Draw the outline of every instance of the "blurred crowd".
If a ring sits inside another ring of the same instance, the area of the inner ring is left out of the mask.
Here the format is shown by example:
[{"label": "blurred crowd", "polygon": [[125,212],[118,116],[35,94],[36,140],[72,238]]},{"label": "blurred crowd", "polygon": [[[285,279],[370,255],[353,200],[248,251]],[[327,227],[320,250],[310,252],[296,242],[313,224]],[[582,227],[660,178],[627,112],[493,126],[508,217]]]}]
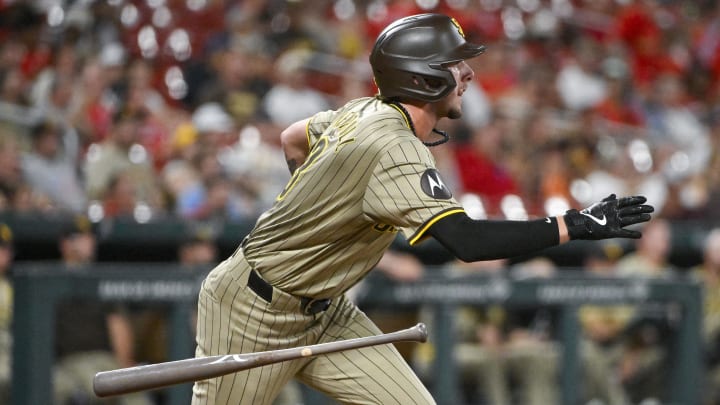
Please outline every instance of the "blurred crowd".
[{"label": "blurred crowd", "polygon": [[[442,128],[451,134],[451,142],[432,149],[439,168],[454,194],[472,217],[521,219],[556,214],[597,201],[611,194],[645,194],[659,213],[630,254],[613,245],[600,246],[586,257],[585,270],[603,276],[665,277],[674,272],[669,262],[670,232],[666,221],[697,220],[711,228],[720,225],[720,4],[710,0],[139,0],[16,1],[0,0],[0,213],[83,214],[93,223],[122,216],[143,223],[167,218],[223,222],[253,219],[272,204],[290,176],[280,147],[279,134],[289,123],[338,106],[351,98],[376,94],[367,57],[376,36],[392,19],[431,10],[455,16],[470,40],[488,45],[485,53],[472,61],[476,79],[465,94],[463,119],[442,121]],[[486,308],[462,308],[458,315],[463,346],[457,351],[464,378],[487,403],[557,403],[556,379],[559,351],[549,328],[557,316],[546,308]],[[582,343],[586,396],[608,403],[634,403],[662,392],[662,366],[668,355],[662,339],[666,308],[655,309],[661,316],[634,316],[639,309],[583,307],[579,315],[586,340]],[[707,403],[720,403],[720,288],[720,240],[717,230],[708,235],[703,264],[684,270],[706,284],[704,329]],[[424,263],[401,252],[392,252],[377,266],[398,283],[421,278]],[[218,259],[215,245],[189,243],[178,252],[180,263],[207,264]],[[555,274],[555,264],[542,260],[513,264],[510,273],[519,277],[545,277]],[[135,334],[144,333],[157,314],[135,314]],[[401,320],[396,309],[390,316],[379,311],[375,317],[391,331]],[[469,270],[489,273],[512,266],[510,262],[490,262]],[[8,310],[0,314],[0,343],[10,339]],[[114,347],[117,364],[164,360],[146,356],[122,357]],[[0,283],[0,310],[11,305],[7,287]],[[431,357],[402,352],[420,367]],[[0,226],[0,258],[7,234]],[[111,333],[127,333],[117,321]],[[75,240],[78,229],[61,236]],[[419,316],[410,308],[410,324]],[[0,366],[0,380],[10,372]],[[655,332],[646,333],[648,321]]]},{"label": "blurred crowd", "polygon": [[439,165],[467,209],[478,217],[523,218],[553,214],[603,198],[609,194],[644,193],[662,216],[671,219],[719,218],[720,212],[720,9],[714,1],[602,0],[445,0],[332,0],[317,1],[251,0],[234,2],[211,0],[164,1],[106,0],[66,2],[0,2],[0,210],[87,213],[93,221],[124,215],[143,223],[167,216],[198,220],[252,218],[270,205],[289,177],[279,146],[279,132],[291,122],[340,105],[351,97],[376,94],[366,57],[380,29],[397,17],[427,11],[442,11],[457,18],[469,39],[486,44],[488,52],[472,61],[477,80],[465,96],[464,119],[444,122],[454,141],[434,150]]}]

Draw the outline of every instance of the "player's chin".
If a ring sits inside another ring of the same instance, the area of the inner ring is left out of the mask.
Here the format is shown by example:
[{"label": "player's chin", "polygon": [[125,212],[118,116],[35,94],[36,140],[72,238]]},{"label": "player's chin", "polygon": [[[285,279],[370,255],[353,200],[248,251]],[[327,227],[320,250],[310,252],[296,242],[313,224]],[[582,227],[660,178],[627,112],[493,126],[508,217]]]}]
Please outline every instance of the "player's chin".
[{"label": "player's chin", "polygon": [[462,117],[462,109],[458,107],[459,108],[450,108],[447,113],[447,118],[452,119],[458,119]]}]

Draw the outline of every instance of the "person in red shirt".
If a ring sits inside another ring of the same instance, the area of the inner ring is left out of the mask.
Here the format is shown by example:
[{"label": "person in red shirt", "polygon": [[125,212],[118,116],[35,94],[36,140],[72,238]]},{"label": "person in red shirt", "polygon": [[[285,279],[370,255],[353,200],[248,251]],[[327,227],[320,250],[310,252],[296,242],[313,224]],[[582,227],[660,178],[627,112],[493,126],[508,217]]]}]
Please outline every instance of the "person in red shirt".
[{"label": "person in red shirt", "polygon": [[653,16],[657,10],[653,9],[654,5],[646,0],[642,0],[631,4],[621,10],[618,14],[615,27],[615,33],[618,39],[628,47],[631,66],[635,83],[641,86],[646,86],[663,73],[681,73],[682,69],[670,56],[664,41],[663,30],[658,24]]},{"label": "person in red shirt", "polygon": [[635,126],[639,126],[643,124],[643,120],[638,106],[634,106],[630,94],[631,79],[627,70],[627,66],[618,60],[616,64],[621,64],[615,67],[607,66],[604,69],[604,75],[606,79],[607,87],[606,95],[600,103],[594,107],[594,113],[601,118],[615,123]]},{"label": "person in red shirt", "polygon": [[499,163],[502,159],[503,154],[502,147],[502,131],[497,122],[491,123],[475,131],[467,144],[460,144],[455,147],[455,153],[461,185],[464,192],[477,194],[481,197],[488,215],[494,215],[499,213],[501,200],[505,195],[517,193],[518,189],[516,182],[509,171]]}]

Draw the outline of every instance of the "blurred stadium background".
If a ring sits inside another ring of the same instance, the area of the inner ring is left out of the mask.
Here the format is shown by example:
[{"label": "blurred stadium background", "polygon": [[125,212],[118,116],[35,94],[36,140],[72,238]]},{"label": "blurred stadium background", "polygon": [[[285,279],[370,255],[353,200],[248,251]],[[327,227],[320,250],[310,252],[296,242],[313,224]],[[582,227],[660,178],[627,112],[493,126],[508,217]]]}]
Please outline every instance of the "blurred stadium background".
[{"label": "blurred stadium background", "polygon": [[[337,107],[349,98],[375,94],[366,55],[378,32],[393,19],[421,12],[444,12],[458,19],[468,37],[489,47],[486,53],[472,61],[476,79],[464,98],[464,118],[442,123],[453,141],[433,149],[440,171],[472,217],[520,219],[555,215],[613,194],[645,194],[658,211],[642,242],[575,243],[543,252],[542,256],[471,265],[455,263],[445,250],[431,242],[414,249],[398,239],[387,263],[381,263],[376,279],[398,287],[431,278],[479,277],[478,286],[501,277],[505,289],[528,279],[556,280],[565,277],[609,280],[608,289],[646,279],[678,283],[678,291],[695,283],[703,304],[692,313],[678,309],[675,296],[654,301],[651,283],[591,307],[570,299],[571,313],[537,300],[510,306],[507,293],[437,312],[410,299],[404,305],[374,304],[363,286],[354,292],[382,327],[392,329],[423,320],[455,332],[437,339],[454,338],[452,371],[458,374],[457,387],[440,386],[432,371],[438,345],[404,348],[403,354],[436,391],[450,396],[437,401],[450,404],[655,403],[716,404],[720,401],[720,185],[720,5],[710,0],[63,0],[0,1],[0,275],[0,402],[31,403],[38,398],[82,405],[90,400],[72,380],[71,361],[93,365],[87,355],[66,359],[68,354],[105,351],[122,365],[192,356],[191,343],[173,344],[173,335],[192,334],[191,309],[173,313],[165,303],[113,302],[113,289],[101,279],[134,275],[143,281],[142,268],[163,280],[183,269],[194,279],[231,252],[290,177],[279,147],[279,133],[286,125],[321,110]],[[31,290],[54,272],[72,274],[59,284],[96,280],[88,285],[107,312],[84,314]],[[25,335],[13,345],[13,327],[18,331],[46,330],[54,336],[36,364],[47,370],[22,369],[10,362],[11,353],[32,354]],[[577,325],[578,389],[569,388],[562,347],[570,347],[561,327],[568,312]],[[689,355],[693,388],[671,389],[672,368]],[[160,391],[135,399],[141,403],[172,403],[188,391]],[[321,403],[312,393],[294,386],[279,403]],[[40,388],[12,381],[14,371],[55,381]],[[103,321],[87,342],[63,345],[78,340],[71,330]],[[700,341],[699,346],[676,356],[679,335]],[[681,318],[699,319],[696,330],[680,332]],[[16,298],[13,320],[13,284],[20,279],[24,296]],[[23,312],[34,302],[50,316]],[[42,330],[27,319],[50,322]]]}]

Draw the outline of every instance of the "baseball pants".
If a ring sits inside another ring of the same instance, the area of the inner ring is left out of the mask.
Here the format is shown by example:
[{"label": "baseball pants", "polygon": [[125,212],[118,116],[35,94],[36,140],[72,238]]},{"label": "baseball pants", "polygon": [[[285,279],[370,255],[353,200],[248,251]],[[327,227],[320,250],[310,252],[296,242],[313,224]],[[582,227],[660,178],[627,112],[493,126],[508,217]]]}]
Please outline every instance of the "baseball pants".
[{"label": "baseball pants", "polygon": [[[251,267],[238,250],[235,255],[217,266],[204,281],[199,295],[196,357],[205,356],[257,352],[375,335],[381,332],[368,317],[344,296],[334,298],[328,309],[315,315],[305,315],[300,311],[300,299],[274,288],[271,302],[267,302],[247,286]],[[344,404],[435,404],[430,394],[393,345],[387,344],[269,365],[194,383],[192,405],[225,404],[270,404],[287,382],[295,378]]]}]

